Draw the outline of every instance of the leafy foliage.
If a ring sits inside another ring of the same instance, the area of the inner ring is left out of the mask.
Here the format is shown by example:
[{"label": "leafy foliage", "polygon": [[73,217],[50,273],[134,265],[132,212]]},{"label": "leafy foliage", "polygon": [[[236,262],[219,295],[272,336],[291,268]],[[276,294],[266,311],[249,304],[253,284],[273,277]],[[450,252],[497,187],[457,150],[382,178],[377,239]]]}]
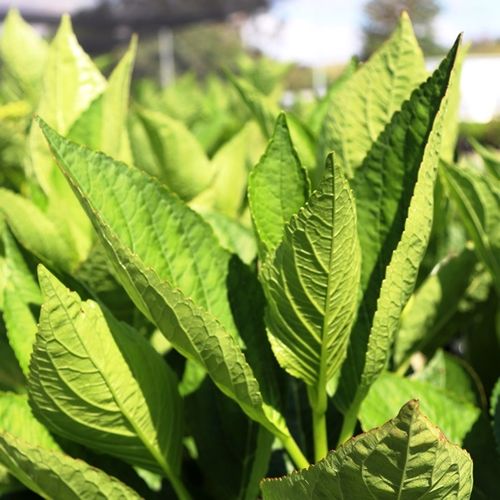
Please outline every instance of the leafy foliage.
[{"label": "leafy foliage", "polygon": [[69,17],[65,16],[53,40],[46,43],[13,10],[7,17],[0,41],[0,414],[0,494],[25,495],[26,488],[45,498],[302,498],[494,498],[500,471],[498,390],[498,247],[498,154],[474,143],[479,157],[454,164],[457,122],[459,72],[463,55],[459,40],[428,79],[408,15],[403,14],[394,33],[363,66],[353,60],[322,98],[281,110],[286,66],[242,57],[236,74],[210,75],[201,83],[188,73],[163,90],[144,80],[130,90],[137,45],[135,38],[106,79],[75,38]]}]

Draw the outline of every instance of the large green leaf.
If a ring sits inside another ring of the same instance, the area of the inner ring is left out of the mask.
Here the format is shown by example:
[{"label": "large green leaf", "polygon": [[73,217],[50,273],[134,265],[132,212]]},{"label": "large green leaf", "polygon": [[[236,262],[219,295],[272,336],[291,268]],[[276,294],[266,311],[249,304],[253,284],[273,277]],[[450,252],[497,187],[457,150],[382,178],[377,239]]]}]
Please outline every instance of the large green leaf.
[{"label": "large green leaf", "polygon": [[353,175],[356,168],[360,166],[363,160],[386,126],[391,120],[392,116],[410,96],[415,87],[424,80],[426,74],[423,57],[412,29],[411,22],[407,14],[403,13],[397,28],[392,35],[369,60],[354,73],[335,95],[324,123],[319,142],[319,158],[322,162],[329,151],[333,150],[349,176]]},{"label": "large green leaf", "polygon": [[401,316],[401,325],[396,338],[394,349],[394,360],[398,366],[403,364],[415,351],[424,349],[457,310],[459,303],[469,284],[476,261],[473,250],[466,248],[459,255],[449,257],[439,264],[426,279],[410,299]]},{"label": "large green leaf", "polygon": [[309,196],[309,183],[306,170],[302,166],[291,139],[285,114],[281,113],[278,117],[272,137],[264,154],[260,160],[250,173],[248,191],[249,203],[254,224],[262,249],[262,258],[267,254],[273,252],[282,239],[285,226],[304,204]]},{"label": "large green leaf", "polygon": [[397,417],[383,425],[347,442],[318,463],[308,469],[277,480],[266,480],[261,484],[265,500],[346,499],[388,499],[415,500],[420,499],[439,500],[468,500],[472,489],[472,461],[467,453],[446,440],[439,429],[420,412],[418,402],[413,400],[404,405]]},{"label": "large green leaf", "polygon": [[110,500],[139,499],[139,495],[123,483],[99,470],[92,467],[80,460],[76,460],[60,452],[48,450],[33,445],[6,433],[0,435],[0,462],[23,484],[43,498],[50,500],[92,500],[98,498],[105,498]]},{"label": "large green leaf", "polygon": [[72,176],[71,182],[79,184],[82,190],[92,192],[89,201],[92,205],[90,217],[95,217],[94,211],[98,213],[104,224],[118,231],[123,244],[143,259],[146,266],[153,268],[160,278],[168,281],[171,286],[180,289],[184,295],[213,314],[230,331],[235,331],[227,297],[225,280],[230,253],[221,248],[209,225],[196,213],[187,207],[178,197],[149,176],[103,155],[78,146],[60,137],[47,127],[42,125],[55,155],[66,174]]},{"label": "large green leaf", "polygon": [[473,404],[463,401],[452,394],[431,384],[424,381],[400,377],[395,374],[386,372],[380,376],[372,386],[360,409],[359,418],[363,430],[367,431],[384,423],[409,399],[418,399],[421,404],[422,410],[442,431],[451,442],[458,444],[462,444],[464,438],[471,429],[481,413],[480,409]]},{"label": "large green leaf", "polygon": [[325,392],[326,384],[339,369],[345,356],[350,331],[357,306],[360,266],[360,256],[354,200],[348,182],[339,166],[334,166],[333,157],[329,155],[324,179],[305,205],[286,227],[283,239],[275,253],[264,262],[260,273],[268,301],[266,321],[273,350],[281,366],[291,374],[303,380],[309,385],[318,389],[319,393]]},{"label": "large green leaf", "polygon": [[40,89],[40,82],[47,53],[47,44],[30,25],[24,21],[17,10],[11,8],[4,20],[2,28],[2,35],[0,39],[0,54],[2,61],[2,78],[18,98],[25,98],[30,100],[32,105],[36,104]]},{"label": "large green leaf", "polygon": [[463,168],[448,166],[442,169],[443,178],[453,201],[458,209],[469,236],[474,243],[478,256],[490,270],[498,293],[500,293],[500,189],[496,186],[493,177],[489,178],[476,172],[470,168]]},{"label": "large green leaf", "polygon": [[190,200],[208,187],[214,176],[214,166],[207,157],[201,146],[184,124],[156,111],[142,110],[139,114],[142,121],[154,155],[154,171],[149,171],[150,174],[156,177],[184,200]]},{"label": "large green leaf", "polygon": [[337,393],[337,403],[344,413],[351,406],[350,418],[355,418],[356,409],[372,383],[383,370],[387,361],[394,336],[398,329],[401,314],[415,286],[419,266],[424,255],[432,226],[434,185],[439,159],[441,135],[448,87],[453,77],[459,43],[458,39],[449,54],[430,78],[415,91],[377,140],[353,179],[362,257],[361,276],[362,298]]},{"label": "large green leaf", "polygon": [[234,337],[222,324],[232,320],[227,301],[225,279],[229,254],[221,249],[212,232],[199,216],[186,207],[179,199],[143,173],[64,140],[47,126],[40,123],[55,155],[96,227],[121,282],[139,309],[155,322],[164,335],[181,354],[203,366],[216,384],[226,395],[236,400],[248,415],[285,439],[291,439],[281,414],[264,402],[254,375]]},{"label": "large green leaf", "polygon": [[82,301],[76,293],[71,292],[44,268],[39,268],[39,280],[44,297],[37,336],[30,365],[29,388],[30,401],[37,417],[56,433],[68,439],[79,442],[91,448],[120,458],[132,464],[165,474],[176,487],[179,476],[182,432],[182,401],[178,393],[176,377],[165,362],[139,333],[114,318],[93,301]]}]

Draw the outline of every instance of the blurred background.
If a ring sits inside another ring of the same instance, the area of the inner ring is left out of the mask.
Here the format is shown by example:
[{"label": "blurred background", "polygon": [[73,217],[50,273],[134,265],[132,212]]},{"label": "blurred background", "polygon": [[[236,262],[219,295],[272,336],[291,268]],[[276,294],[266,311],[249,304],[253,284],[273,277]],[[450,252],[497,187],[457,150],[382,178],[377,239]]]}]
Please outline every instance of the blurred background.
[{"label": "blurred background", "polygon": [[463,32],[470,46],[462,74],[462,101],[460,115],[467,132],[488,144],[499,146],[500,84],[500,2],[493,0],[325,0],[0,0],[0,19],[4,18],[9,8],[17,8],[25,19],[45,35],[50,36],[56,28],[63,13],[70,13],[78,39],[86,51],[95,57],[101,69],[106,73],[120,57],[134,32],[138,34],[140,42],[134,77],[135,86],[156,84],[162,86],[191,79],[201,79],[226,69],[246,74],[253,73],[261,92],[270,93],[276,81],[280,81],[286,88],[284,105],[289,105],[310,95],[322,95],[330,82],[338,76],[354,55],[365,60],[392,31],[402,9],[409,12],[430,69],[434,67],[459,33]]}]

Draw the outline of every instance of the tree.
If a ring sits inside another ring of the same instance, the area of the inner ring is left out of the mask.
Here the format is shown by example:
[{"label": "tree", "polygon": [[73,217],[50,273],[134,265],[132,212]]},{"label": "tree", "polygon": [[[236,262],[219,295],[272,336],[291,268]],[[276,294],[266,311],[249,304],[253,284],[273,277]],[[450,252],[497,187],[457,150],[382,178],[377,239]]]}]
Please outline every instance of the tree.
[{"label": "tree", "polygon": [[363,42],[362,57],[365,59],[374,52],[381,43],[388,38],[395,27],[402,12],[407,11],[412,21],[417,38],[423,50],[426,55],[435,55],[444,51],[435,41],[432,22],[440,11],[440,4],[435,0],[371,0],[366,3],[364,10],[366,19],[362,26],[363,34]]}]

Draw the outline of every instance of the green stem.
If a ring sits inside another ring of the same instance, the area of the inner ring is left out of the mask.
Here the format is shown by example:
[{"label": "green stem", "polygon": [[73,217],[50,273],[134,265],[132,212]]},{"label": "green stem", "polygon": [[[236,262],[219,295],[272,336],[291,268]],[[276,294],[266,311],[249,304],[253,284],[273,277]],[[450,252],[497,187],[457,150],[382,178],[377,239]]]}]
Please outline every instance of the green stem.
[{"label": "green stem", "polygon": [[338,441],[337,447],[341,445],[353,436],[353,435],[357,421],[357,417],[359,408],[359,404],[353,404],[349,409],[344,416],[344,418]]},{"label": "green stem", "polygon": [[409,367],[411,362],[410,358],[406,358],[408,359],[403,360],[399,366],[397,368],[395,373],[401,376],[404,376]]},{"label": "green stem", "polygon": [[190,494],[185,487],[180,479],[176,476],[172,474],[168,478],[179,500],[191,500],[191,496]]},{"label": "green stem", "polygon": [[327,430],[326,423],[326,413],[317,413],[313,410],[312,416],[313,418],[313,430],[314,444],[315,460],[316,462],[320,460],[326,456],[328,452]]},{"label": "green stem", "polygon": [[308,390],[309,401],[312,411],[314,448],[315,458],[316,462],[320,460],[326,456],[328,452],[328,443],[326,419],[326,412],[328,403],[327,399],[326,386],[323,386],[321,391],[309,385]]},{"label": "green stem", "polygon": [[281,441],[285,449],[299,470],[300,469],[306,468],[310,465],[307,459],[301,451],[293,437],[290,436],[286,438],[281,438]]}]

